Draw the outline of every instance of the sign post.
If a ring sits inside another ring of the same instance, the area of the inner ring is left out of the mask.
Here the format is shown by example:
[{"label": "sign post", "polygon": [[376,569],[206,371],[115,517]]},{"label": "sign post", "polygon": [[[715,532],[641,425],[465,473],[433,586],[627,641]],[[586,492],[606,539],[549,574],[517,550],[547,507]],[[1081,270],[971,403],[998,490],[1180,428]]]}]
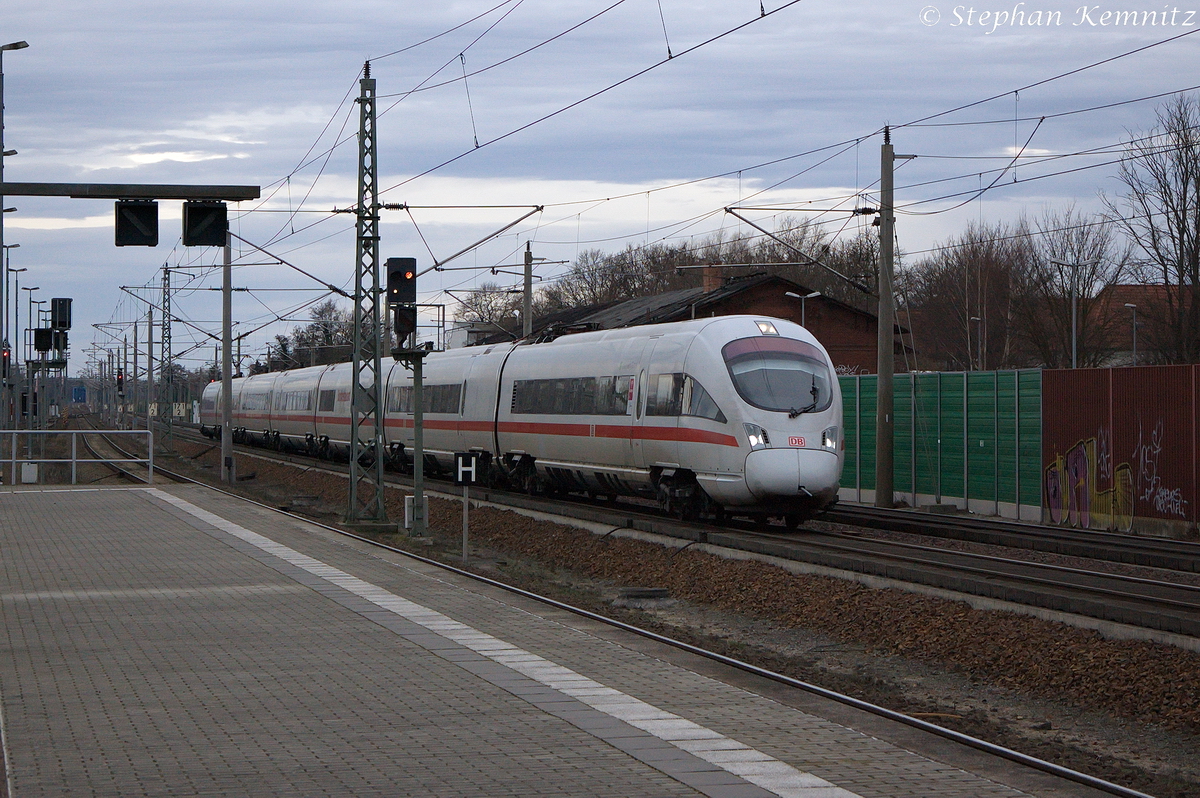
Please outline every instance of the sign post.
[{"label": "sign post", "polygon": [[462,560],[465,567],[468,561],[469,513],[469,486],[477,481],[478,452],[455,452],[455,484],[463,487],[463,549]]}]

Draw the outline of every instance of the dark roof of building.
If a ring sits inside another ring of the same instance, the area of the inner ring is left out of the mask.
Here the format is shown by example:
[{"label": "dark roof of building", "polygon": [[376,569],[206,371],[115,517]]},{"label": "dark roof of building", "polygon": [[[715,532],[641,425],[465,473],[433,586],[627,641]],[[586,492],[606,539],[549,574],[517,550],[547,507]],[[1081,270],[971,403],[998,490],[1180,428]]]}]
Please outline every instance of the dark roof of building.
[{"label": "dark roof of building", "polygon": [[[767,283],[776,282],[785,290],[804,295],[812,292],[809,288],[777,275],[761,273],[728,279],[721,287],[707,292],[701,287],[676,290],[657,295],[640,297],[563,310],[535,319],[533,326],[534,336],[559,331],[599,330],[676,321],[705,315],[709,309],[743,292]],[[826,296],[822,300],[860,315],[875,318],[873,314]],[[492,335],[479,343],[495,343]],[[500,336],[495,340],[502,340],[508,336]]]}]

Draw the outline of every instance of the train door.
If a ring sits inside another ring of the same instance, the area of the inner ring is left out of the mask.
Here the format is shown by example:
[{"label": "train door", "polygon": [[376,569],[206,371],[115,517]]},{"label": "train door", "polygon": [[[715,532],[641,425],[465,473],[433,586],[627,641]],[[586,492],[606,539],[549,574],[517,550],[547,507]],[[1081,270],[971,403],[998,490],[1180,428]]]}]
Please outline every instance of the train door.
[{"label": "train door", "polygon": [[677,467],[679,460],[677,433],[679,421],[677,405],[681,381],[682,364],[688,337],[655,335],[648,341],[643,356],[643,365],[638,374],[635,420],[635,464],[643,469],[657,466]]},{"label": "train door", "polygon": [[626,437],[624,462],[636,468],[642,467],[642,443],[639,436],[642,413],[644,369],[643,355],[652,341],[639,337],[626,342],[620,358],[616,377],[621,378],[628,378],[629,386],[627,399],[626,420],[628,433]]}]

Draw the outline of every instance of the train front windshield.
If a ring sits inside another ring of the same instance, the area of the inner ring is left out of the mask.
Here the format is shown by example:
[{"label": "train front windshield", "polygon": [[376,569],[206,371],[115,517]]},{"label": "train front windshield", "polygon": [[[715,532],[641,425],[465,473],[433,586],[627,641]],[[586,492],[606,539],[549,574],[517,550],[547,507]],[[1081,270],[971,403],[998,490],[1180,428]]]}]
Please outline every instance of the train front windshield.
[{"label": "train front windshield", "polygon": [[724,346],[722,353],[737,392],[748,403],[763,410],[799,413],[820,411],[828,408],[832,400],[832,376],[826,360],[819,349],[805,342],[776,336],[760,336],[736,340]]}]

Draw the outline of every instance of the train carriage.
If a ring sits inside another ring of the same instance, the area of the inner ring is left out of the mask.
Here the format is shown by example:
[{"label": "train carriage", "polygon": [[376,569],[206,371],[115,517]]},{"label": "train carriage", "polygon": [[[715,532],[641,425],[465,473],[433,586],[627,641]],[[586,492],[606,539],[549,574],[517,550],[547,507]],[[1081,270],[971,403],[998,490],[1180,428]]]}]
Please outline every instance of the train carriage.
[{"label": "train carriage", "polygon": [[[725,317],[568,335],[544,342],[525,341],[432,354],[425,360],[423,387],[424,442],[428,466],[448,470],[454,451],[475,450],[485,454],[496,476],[532,491],[553,490],[649,496],[685,518],[703,513],[782,516],[792,525],[835,502],[842,463],[840,390],[827,352],[807,330],[786,320],[748,316]],[[348,449],[351,366],[341,364],[235,380],[234,428],[264,442],[301,441],[326,453]],[[413,373],[404,363],[385,369],[385,440],[393,461],[409,464],[413,443]],[[218,384],[212,384],[202,403],[202,427],[212,435],[219,427]]]}]

